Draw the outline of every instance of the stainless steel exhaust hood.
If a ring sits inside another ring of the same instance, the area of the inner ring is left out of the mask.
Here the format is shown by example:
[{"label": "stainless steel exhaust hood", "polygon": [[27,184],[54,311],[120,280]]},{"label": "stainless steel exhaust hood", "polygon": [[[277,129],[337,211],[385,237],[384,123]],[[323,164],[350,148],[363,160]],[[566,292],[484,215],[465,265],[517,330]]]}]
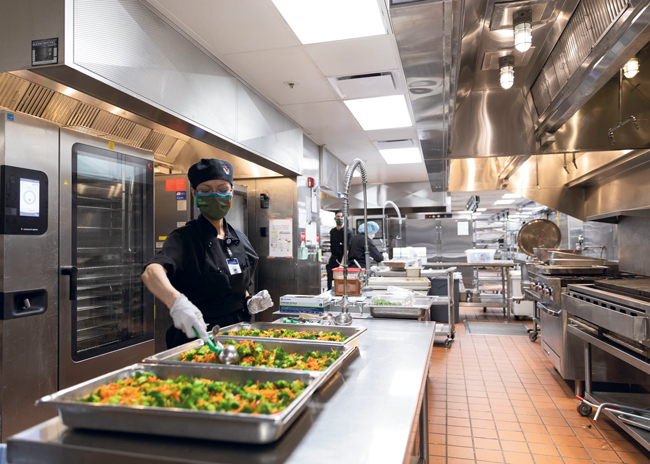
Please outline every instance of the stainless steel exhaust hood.
[{"label": "stainless steel exhaust hood", "polygon": [[424,0],[408,1],[391,0],[390,15],[406,80],[424,160],[432,190],[436,192],[446,191],[448,184],[448,167],[447,154],[452,141],[451,137],[454,120],[459,45],[463,0],[435,1]]},{"label": "stainless steel exhaust hood", "polygon": [[[159,136],[129,123],[131,122],[147,127],[143,119],[171,129],[185,138],[190,137],[284,175],[293,176],[301,172],[303,130],[241,81],[213,57],[175,29],[149,7],[137,0],[23,0],[19,2],[3,1],[3,13],[0,17],[0,37],[3,43],[3,52],[0,56],[0,72],[12,72],[34,84],[48,87],[39,81],[39,75],[125,111],[121,119],[102,112],[93,115],[90,108],[76,107],[75,121],[66,112],[73,103],[65,98],[66,94],[54,96],[41,88],[26,89],[30,106],[24,106],[27,111],[55,112],[60,125],[73,125],[98,135],[105,134],[160,151],[172,144],[162,130]],[[55,64],[34,66],[32,49],[33,41],[53,37],[59,41]],[[43,106],[50,96],[49,109]]]},{"label": "stainless steel exhaust hood", "polygon": [[57,124],[106,139],[151,151],[163,158],[167,159],[179,139],[173,135],[163,133],[107,111],[92,104],[85,103],[55,90],[27,80],[9,73],[0,73],[0,107],[13,111],[22,113],[48,120]]}]

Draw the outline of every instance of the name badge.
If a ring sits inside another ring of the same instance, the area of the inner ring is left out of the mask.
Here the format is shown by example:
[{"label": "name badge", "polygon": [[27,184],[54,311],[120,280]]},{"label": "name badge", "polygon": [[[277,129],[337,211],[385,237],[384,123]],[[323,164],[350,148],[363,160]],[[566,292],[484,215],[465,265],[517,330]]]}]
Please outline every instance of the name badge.
[{"label": "name badge", "polygon": [[237,258],[232,258],[234,259],[227,259],[227,264],[231,275],[241,274],[242,272],[239,264]]}]

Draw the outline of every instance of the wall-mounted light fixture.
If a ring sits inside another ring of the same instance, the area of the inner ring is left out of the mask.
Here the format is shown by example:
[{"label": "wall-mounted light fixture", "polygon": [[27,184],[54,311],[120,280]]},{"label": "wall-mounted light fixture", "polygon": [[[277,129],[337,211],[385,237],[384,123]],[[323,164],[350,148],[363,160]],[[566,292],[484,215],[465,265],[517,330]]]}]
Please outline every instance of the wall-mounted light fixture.
[{"label": "wall-mounted light fixture", "polygon": [[517,11],[513,14],[514,44],[515,48],[520,52],[525,52],[529,50],[532,44],[532,10],[528,9],[526,10],[521,10]]},{"label": "wall-mounted light fixture", "polygon": [[512,87],[514,83],[514,58],[511,54],[507,56],[501,57],[499,59],[500,82],[501,88],[508,89]]},{"label": "wall-mounted light fixture", "polygon": [[636,56],[632,58],[624,65],[623,70],[624,76],[629,79],[634,77],[635,76],[636,76],[639,71],[639,65],[638,56],[637,58]]}]

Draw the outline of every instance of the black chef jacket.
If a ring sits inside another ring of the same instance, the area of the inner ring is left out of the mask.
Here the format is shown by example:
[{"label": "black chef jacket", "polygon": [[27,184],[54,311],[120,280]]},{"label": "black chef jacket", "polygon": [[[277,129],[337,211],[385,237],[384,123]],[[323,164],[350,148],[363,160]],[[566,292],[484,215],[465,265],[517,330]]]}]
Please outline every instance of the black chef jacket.
[{"label": "black chef jacket", "polygon": [[[362,233],[355,236],[352,240],[349,255],[349,262],[350,266],[355,266],[354,260],[356,260],[362,268],[367,268],[365,260],[365,234]],[[383,256],[376,247],[371,239],[369,237],[368,241],[370,257],[379,263],[383,260]]]},{"label": "black chef jacket", "polygon": [[[215,227],[201,215],[198,219],[188,222],[185,226],[175,230],[165,240],[162,250],[153,257],[149,264],[156,263],[163,266],[172,285],[189,299],[203,313],[204,319],[209,325],[220,324],[235,312],[242,311],[246,313],[245,300],[246,292],[251,283],[259,259],[245,235],[228,224],[224,217],[224,226],[226,238],[222,240],[217,238],[218,233]],[[226,260],[236,258],[241,269],[241,274],[231,275]]]},{"label": "black chef jacket", "polygon": [[[330,232],[330,244],[331,254],[329,262],[332,267],[339,267],[338,261],[342,264],[343,260],[344,248],[344,228],[338,229],[332,228]],[[352,231],[348,228],[348,250],[353,236]]]}]

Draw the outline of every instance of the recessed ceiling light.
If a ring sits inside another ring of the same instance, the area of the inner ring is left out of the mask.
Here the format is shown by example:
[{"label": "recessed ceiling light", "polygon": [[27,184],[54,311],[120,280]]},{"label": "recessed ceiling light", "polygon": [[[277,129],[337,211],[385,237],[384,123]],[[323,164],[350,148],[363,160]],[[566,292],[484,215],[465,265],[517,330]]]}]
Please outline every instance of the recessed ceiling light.
[{"label": "recessed ceiling light", "polygon": [[302,44],[309,44],[364,37],[386,34],[386,30],[377,0],[281,0],[272,0],[274,4],[298,38]]},{"label": "recessed ceiling light", "polygon": [[475,211],[479,212],[483,212],[487,211],[487,208],[477,208],[477,210]]},{"label": "recessed ceiling light", "polygon": [[502,198],[507,199],[517,199],[521,198],[521,196],[517,194],[510,193],[502,195]]},{"label": "recessed ceiling light", "polygon": [[513,199],[509,200],[498,200],[494,202],[494,205],[505,205],[514,203],[516,201]]},{"label": "recessed ceiling light", "polygon": [[345,100],[344,102],[365,131],[393,128],[408,127],[412,126],[412,123],[404,95],[394,95],[389,96],[351,100]]},{"label": "recessed ceiling light", "polygon": [[422,162],[422,158],[418,147],[412,147],[408,148],[403,148],[379,150],[380,153],[388,164],[407,164],[418,163]]}]

